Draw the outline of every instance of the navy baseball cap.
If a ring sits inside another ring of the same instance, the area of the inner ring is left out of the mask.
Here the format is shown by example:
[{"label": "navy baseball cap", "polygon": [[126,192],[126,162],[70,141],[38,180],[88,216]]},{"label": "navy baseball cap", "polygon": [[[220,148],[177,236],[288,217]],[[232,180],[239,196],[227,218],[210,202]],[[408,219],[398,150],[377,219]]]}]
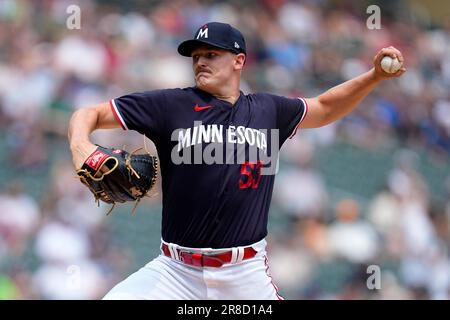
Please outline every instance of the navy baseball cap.
[{"label": "navy baseball cap", "polygon": [[181,43],[178,47],[179,54],[190,57],[193,50],[199,46],[205,44],[231,51],[237,54],[242,53],[246,54],[246,46],[244,37],[240,31],[228,24],[216,22],[209,22],[198,29],[195,34],[193,39],[187,40]]}]

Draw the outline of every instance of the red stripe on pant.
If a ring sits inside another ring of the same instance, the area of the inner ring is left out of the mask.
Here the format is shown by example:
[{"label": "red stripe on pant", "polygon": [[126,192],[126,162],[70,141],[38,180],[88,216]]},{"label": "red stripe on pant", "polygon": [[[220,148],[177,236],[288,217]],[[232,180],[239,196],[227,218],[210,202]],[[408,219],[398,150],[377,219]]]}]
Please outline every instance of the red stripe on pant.
[{"label": "red stripe on pant", "polygon": [[266,273],[269,278],[270,278],[272,286],[274,287],[278,300],[284,300],[284,299],[280,294],[279,296],[278,287],[274,284],[273,279],[270,273],[269,268],[268,260],[267,256],[264,256],[264,260],[266,268]]}]

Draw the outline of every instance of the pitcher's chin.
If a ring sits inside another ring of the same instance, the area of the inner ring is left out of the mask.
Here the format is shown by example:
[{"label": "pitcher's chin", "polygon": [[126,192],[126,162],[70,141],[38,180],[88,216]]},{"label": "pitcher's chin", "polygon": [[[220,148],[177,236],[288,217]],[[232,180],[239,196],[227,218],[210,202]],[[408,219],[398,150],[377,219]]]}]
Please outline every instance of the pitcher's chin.
[{"label": "pitcher's chin", "polygon": [[208,91],[208,89],[211,85],[211,84],[208,78],[204,76],[198,76],[200,77],[196,78],[196,84],[198,88],[204,90],[204,91]]}]

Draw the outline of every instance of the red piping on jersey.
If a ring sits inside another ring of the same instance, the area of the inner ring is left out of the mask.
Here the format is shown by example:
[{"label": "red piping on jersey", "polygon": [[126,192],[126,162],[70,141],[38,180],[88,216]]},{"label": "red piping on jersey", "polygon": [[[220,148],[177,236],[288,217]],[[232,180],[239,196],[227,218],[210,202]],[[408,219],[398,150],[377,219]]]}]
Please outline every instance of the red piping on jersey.
[{"label": "red piping on jersey", "polygon": [[123,130],[126,130],[126,128],[124,124],[120,118],[120,117],[117,113],[112,101],[114,100],[110,100],[109,103],[112,111],[115,117],[121,126]]},{"label": "red piping on jersey", "polygon": [[293,132],[289,137],[290,140],[296,134],[298,127],[305,118],[307,114],[308,110],[308,105],[305,99],[299,97],[299,98],[303,103],[305,107],[304,115],[302,117],[299,122],[296,126]]}]

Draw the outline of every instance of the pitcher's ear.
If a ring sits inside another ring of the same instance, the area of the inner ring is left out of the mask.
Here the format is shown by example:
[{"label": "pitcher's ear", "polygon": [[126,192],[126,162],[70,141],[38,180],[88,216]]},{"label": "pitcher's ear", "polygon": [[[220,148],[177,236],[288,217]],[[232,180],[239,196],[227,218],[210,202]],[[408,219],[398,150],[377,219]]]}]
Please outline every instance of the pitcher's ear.
[{"label": "pitcher's ear", "polygon": [[246,55],[242,53],[240,53],[236,55],[235,62],[235,68],[238,70],[242,69],[245,63],[246,57]]}]

